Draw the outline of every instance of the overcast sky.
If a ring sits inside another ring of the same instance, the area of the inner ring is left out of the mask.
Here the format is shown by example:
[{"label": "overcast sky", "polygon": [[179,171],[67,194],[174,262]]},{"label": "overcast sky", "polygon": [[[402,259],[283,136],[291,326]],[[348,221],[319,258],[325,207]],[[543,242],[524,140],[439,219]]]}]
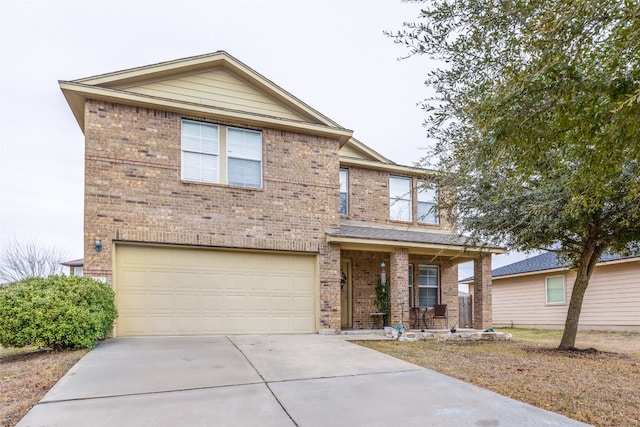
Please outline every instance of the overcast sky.
[{"label": "overcast sky", "polygon": [[[399,30],[405,21],[415,21],[421,5],[402,3],[398,0],[296,0],[120,1],[0,1],[0,249],[10,239],[25,240],[30,239],[65,249],[70,259],[83,257],[83,135],[58,86],[58,80],[69,80],[222,50],[227,52],[344,127],[353,130],[355,137],[397,163],[411,165],[425,155],[424,149],[428,144],[422,124],[425,115],[417,105],[430,94],[423,82],[432,64],[426,56],[398,61],[407,51],[382,34],[384,30]],[[494,267],[517,259],[503,256],[494,259]]]}]

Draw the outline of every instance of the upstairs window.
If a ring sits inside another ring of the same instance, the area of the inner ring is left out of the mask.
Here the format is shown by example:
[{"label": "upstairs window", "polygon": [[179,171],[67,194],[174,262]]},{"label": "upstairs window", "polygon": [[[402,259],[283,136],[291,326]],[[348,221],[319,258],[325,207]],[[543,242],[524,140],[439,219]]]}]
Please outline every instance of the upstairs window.
[{"label": "upstairs window", "polygon": [[390,219],[401,221],[412,221],[412,178],[408,177],[390,176],[389,181],[390,207]]},{"label": "upstairs window", "polygon": [[339,213],[342,215],[348,215],[348,170],[341,168],[339,177],[340,185],[340,208]]},{"label": "upstairs window", "polygon": [[181,140],[182,156],[182,169],[181,176],[183,180],[210,183],[219,183],[219,129],[217,125],[187,120],[182,120]]},{"label": "upstairs window", "polygon": [[184,119],[182,123],[181,138],[181,155],[182,161],[181,176],[182,180],[206,183],[215,183],[254,188],[262,188],[262,132]]},{"label": "upstairs window", "polygon": [[436,184],[419,179],[418,183],[417,202],[418,222],[430,224],[438,224],[438,193]]},{"label": "upstairs window", "polygon": [[227,130],[227,151],[228,159],[227,163],[228,173],[228,184],[237,186],[261,188],[262,164],[262,136],[261,132],[243,129],[229,127]]},{"label": "upstairs window", "polygon": [[546,304],[565,304],[565,291],[564,276],[555,276],[553,277],[546,277],[545,282],[545,286]]}]

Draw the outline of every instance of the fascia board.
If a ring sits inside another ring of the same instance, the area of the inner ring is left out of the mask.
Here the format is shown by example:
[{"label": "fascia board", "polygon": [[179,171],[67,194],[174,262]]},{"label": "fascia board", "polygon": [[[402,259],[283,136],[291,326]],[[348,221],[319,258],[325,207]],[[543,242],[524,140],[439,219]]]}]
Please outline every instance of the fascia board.
[{"label": "fascia board", "polygon": [[336,138],[343,144],[353,135],[351,130],[304,122],[300,122],[278,118],[253,114],[241,111],[217,108],[145,95],[83,84],[75,82],[60,82],[60,86],[82,129],[84,130],[84,99],[88,98],[107,101],[172,111],[192,115],[209,117],[213,119],[235,121],[239,120],[248,124],[298,131],[305,133]]}]

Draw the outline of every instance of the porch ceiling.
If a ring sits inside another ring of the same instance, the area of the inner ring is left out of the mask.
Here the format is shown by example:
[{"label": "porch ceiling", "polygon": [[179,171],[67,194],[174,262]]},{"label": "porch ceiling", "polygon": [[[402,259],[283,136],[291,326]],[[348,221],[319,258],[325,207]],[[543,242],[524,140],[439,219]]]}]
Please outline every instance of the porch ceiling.
[{"label": "porch ceiling", "polygon": [[504,253],[505,249],[486,245],[468,245],[466,236],[459,236],[449,233],[424,231],[413,229],[409,230],[387,227],[343,224],[338,228],[326,229],[327,243],[339,243],[342,249],[375,251],[380,252],[388,252],[397,247],[407,248],[410,254],[431,255],[449,257],[453,259],[458,259],[463,262],[476,258],[480,253]]}]

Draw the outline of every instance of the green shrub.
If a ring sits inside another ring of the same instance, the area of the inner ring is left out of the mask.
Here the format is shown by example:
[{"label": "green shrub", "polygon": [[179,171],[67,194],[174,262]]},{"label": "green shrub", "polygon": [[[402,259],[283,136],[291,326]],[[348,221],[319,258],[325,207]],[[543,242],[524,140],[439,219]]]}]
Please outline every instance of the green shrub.
[{"label": "green shrub", "polygon": [[77,347],[92,348],[97,340],[104,338],[112,329],[114,320],[117,316],[114,293],[109,286],[87,277],[51,276],[47,278],[28,278],[0,288],[0,344],[4,347],[23,347],[27,345],[38,345],[58,350]]}]

